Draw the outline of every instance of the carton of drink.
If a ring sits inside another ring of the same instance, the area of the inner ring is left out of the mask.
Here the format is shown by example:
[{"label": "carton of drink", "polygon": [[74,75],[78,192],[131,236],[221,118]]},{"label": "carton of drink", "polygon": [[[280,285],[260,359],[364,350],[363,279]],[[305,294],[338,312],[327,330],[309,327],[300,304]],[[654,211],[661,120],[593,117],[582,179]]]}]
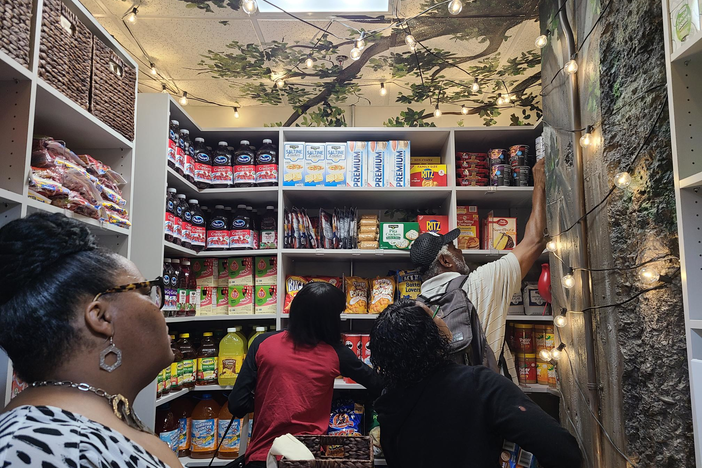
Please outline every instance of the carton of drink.
[{"label": "carton of drink", "polygon": [[324,143],[305,143],[304,186],[315,186],[324,185],[325,177],[326,159],[325,155],[326,151],[326,147]]},{"label": "carton of drink", "polygon": [[234,286],[229,288],[228,301],[228,315],[254,314],[254,303],[253,299],[254,293],[254,286]]},{"label": "carton of drink", "polygon": [[277,284],[277,257],[272,256],[270,257],[257,257],[255,260],[256,264],[255,273],[255,283],[257,286],[262,285],[273,285]]},{"label": "carton of drink", "polygon": [[214,306],[214,315],[228,315],[228,307],[229,287],[216,287],[216,302]]},{"label": "carton of drink", "polygon": [[346,186],[346,143],[326,143],[326,163],[325,186]]},{"label": "carton of drink", "polygon": [[255,314],[275,314],[277,310],[277,285],[257,285],[255,288]]},{"label": "carton of drink", "polygon": [[346,165],[347,169],[346,184],[347,187],[366,187],[367,175],[366,170],[368,157],[367,152],[368,142],[364,141],[349,141],[347,144],[347,161]]},{"label": "carton of drink", "polygon": [[370,141],[368,144],[368,164],[367,187],[385,187],[385,169],[386,162],[389,158],[388,153],[389,144],[388,141]]},{"label": "carton of drink", "polygon": [[214,304],[216,300],[216,287],[198,287],[199,299],[199,303],[196,309],[196,316],[207,316],[214,315],[215,311]]},{"label": "carton of drink", "polygon": [[251,257],[242,257],[238,258],[232,258],[228,259],[228,287],[236,286],[253,285],[254,283],[253,263],[254,259]]},{"label": "carton of drink", "polygon": [[215,265],[215,259],[211,258],[196,258],[192,260],[192,268],[196,278],[197,287],[213,287],[217,285],[218,278],[217,273],[217,269]]},{"label": "carton of drink", "polygon": [[305,148],[305,142],[287,142],[284,144],[283,159],[283,186],[303,186],[303,180]]},{"label": "carton of drink", "polygon": [[388,157],[386,161],[386,187],[410,187],[410,141],[402,140],[389,140]]},{"label": "carton of drink", "polygon": [[223,258],[215,259],[217,266],[217,281],[215,286],[224,287],[228,286],[229,282],[228,271],[228,265],[229,259]]}]

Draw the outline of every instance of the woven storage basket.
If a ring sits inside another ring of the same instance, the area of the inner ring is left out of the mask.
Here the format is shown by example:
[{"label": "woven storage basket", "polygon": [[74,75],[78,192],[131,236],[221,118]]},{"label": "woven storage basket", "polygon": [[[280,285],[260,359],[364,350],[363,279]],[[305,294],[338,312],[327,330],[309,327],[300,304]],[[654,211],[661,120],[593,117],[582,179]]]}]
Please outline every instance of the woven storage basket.
[{"label": "woven storage basket", "polygon": [[43,9],[41,25],[40,50],[38,72],[42,79],[83,108],[87,110],[89,105],[89,97],[92,43],[92,34],[86,26],[59,0],[43,0]]},{"label": "woven storage basket", "polygon": [[[315,460],[307,461],[297,461],[281,460],[279,463],[279,468],[373,468],[374,465],[372,451],[372,443],[369,437],[356,437],[317,435],[315,436],[296,436],[315,456]],[[337,451],[340,455],[333,457],[324,455],[323,447],[335,446],[340,447]]]},{"label": "woven storage basket", "polygon": [[92,77],[90,108],[92,114],[131,141],[134,140],[136,86],[136,70],[129,64],[125,62],[115,54],[113,50],[96,37],[94,37],[93,44]]},{"label": "woven storage basket", "polygon": [[32,11],[33,7],[32,0],[0,0],[0,49],[19,63],[29,69],[30,53],[30,42]]}]

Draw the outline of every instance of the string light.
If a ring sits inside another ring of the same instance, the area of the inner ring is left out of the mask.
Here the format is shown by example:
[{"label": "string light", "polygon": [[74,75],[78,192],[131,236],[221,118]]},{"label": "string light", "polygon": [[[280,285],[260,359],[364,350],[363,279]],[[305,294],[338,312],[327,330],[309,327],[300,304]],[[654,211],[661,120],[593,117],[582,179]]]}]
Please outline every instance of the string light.
[{"label": "string light", "polygon": [[438,104],[437,104],[434,111],[434,117],[440,117],[442,115],[442,111],[440,109]]},{"label": "string light", "polygon": [[157,75],[157,70],[154,64],[152,63],[150,63],[150,70],[152,75]]},{"label": "string light", "polygon": [[285,83],[284,79],[280,78],[282,79],[278,79],[275,84],[278,89],[282,89],[285,85]]},{"label": "string light", "polygon": [[504,104],[504,102],[501,92],[500,94],[499,92],[498,97],[496,102],[498,106]]},{"label": "string light", "polygon": [[472,85],[471,90],[476,93],[480,91],[480,86],[477,80],[478,79],[475,79],[473,84]]},{"label": "string light", "polygon": [[541,35],[539,36],[538,36],[535,42],[536,47],[541,48],[545,47],[548,43],[548,39],[547,35]]},{"label": "string light", "polygon": [[257,10],[257,5],[256,0],[243,0],[242,5],[241,5],[244,12],[250,15],[255,13]]},{"label": "string light", "polygon": [[647,266],[640,270],[638,275],[641,281],[646,284],[649,285],[653,284],[659,281],[660,277],[660,274],[656,268],[652,266]]},{"label": "string light", "polygon": [[562,281],[563,286],[568,289],[572,289],[575,285],[575,279],[573,275],[573,270],[574,269],[570,268],[567,274],[563,276]]},{"label": "string light", "polygon": [[387,93],[387,89],[385,87],[384,83],[381,83],[380,86],[380,94],[381,96],[385,96]]},{"label": "string light", "polygon": [[234,117],[238,119],[240,116],[238,109],[238,107],[234,107],[233,110],[234,108]]},{"label": "string light", "polygon": [[591,144],[591,135],[593,131],[593,126],[589,124],[586,128],[585,132],[581,137],[579,141],[581,147],[585,148]]},{"label": "string light", "polygon": [[405,37],[405,42],[409,48],[413,51],[416,49],[416,45],[417,45],[415,38],[411,34],[407,34]]},{"label": "string light", "polygon": [[355,47],[359,49],[359,50],[363,50],[365,48],[366,44],[364,40],[364,39],[361,38],[355,42]]},{"label": "string light", "polygon": [[620,172],[615,175],[614,179],[614,183],[616,187],[620,189],[624,189],[628,187],[631,183],[632,179],[631,180],[631,175],[627,172]]},{"label": "string light", "polygon": [[558,347],[551,350],[550,351],[552,360],[556,361],[560,360],[561,356],[562,356],[562,352],[566,347],[565,343],[561,343]]},{"label": "string light", "polygon": [[545,361],[550,361],[552,358],[551,350],[545,348],[540,351],[539,352],[539,356],[540,360]]},{"label": "string light", "polygon": [[187,97],[188,93],[184,91],[183,90],[183,94],[179,101],[179,102],[182,106],[186,106],[188,103],[188,99]]},{"label": "string light", "polygon": [[167,88],[166,84],[161,84],[162,88],[161,93],[166,94],[168,94],[169,93]]},{"label": "string light", "polygon": [[571,59],[565,64],[564,69],[565,72],[571,75],[575,74],[578,70],[578,66],[577,62],[573,59]]},{"label": "string light", "polygon": [[135,6],[131,11],[127,17],[127,20],[131,23],[135,23],[137,19],[137,16],[138,10]]},{"label": "string light", "polygon": [[558,316],[554,317],[554,325],[560,328],[566,327],[567,323],[567,313],[566,309],[561,309],[561,313]]},{"label": "string light", "polygon": [[463,104],[461,108],[461,112],[463,115],[467,115],[469,111],[469,109],[464,105]]},{"label": "string light", "polygon": [[557,244],[555,240],[551,239],[549,239],[546,244],[546,250],[550,252],[556,252],[557,248]]},{"label": "string light", "polygon": [[449,14],[453,15],[457,15],[462,11],[463,5],[462,1],[460,0],[451,0],[448,6],[448,10]]},{"label": "string light", "polygon": [[355,47],[351,50],[350,54],[350,58],[354,60],[358,60],[361,57],[362,53],[362,52],[359,48]]},{"label": "string light", "polygon": [[313,59],[310,57],[309,56],[306,60],[305,65],[306,63],[306,68],[310,69],[313,67],[314,63]]}]

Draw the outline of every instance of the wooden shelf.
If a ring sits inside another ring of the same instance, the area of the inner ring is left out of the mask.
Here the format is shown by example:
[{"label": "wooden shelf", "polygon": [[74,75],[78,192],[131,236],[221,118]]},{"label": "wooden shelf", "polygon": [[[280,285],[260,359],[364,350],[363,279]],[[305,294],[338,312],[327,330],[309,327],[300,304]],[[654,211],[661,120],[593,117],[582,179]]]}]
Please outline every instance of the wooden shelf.
[{"label": "wooden shelf", "polygon": [[21,195],[5,189],[0,188],[0,202],[18,204],[22,203],[25,198]]},{"label": "wooden shelf", "polygon": [[223,315],[201,316],[175,317],[166,317],[166,323],[183,323],[198,322],[221,321],[238,321],[261,320],[276,320],[276,314],[243,314],[241,315]]},{"label": "wooden shelf", "polygon": [[27,199],[26,202],[29,212],[36,211],[43,211],[51,213],[59,213],[82,222],[89,226],[98,235],[108,233],[113,233],[128,236],[129,234],[129,229],[124,228],[105,222],[104,222],[78,214],[66,209],[58,207],[32,199]]}]

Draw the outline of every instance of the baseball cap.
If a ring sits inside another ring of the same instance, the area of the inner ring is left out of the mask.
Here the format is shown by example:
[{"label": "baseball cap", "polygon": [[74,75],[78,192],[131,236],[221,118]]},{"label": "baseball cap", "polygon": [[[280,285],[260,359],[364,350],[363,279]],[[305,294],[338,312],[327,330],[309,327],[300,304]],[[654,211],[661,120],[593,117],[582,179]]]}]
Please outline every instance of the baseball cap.
[{"label": "baseball cap", "polygon": [[435,260],[442,247],[452,242],[459,237],[461,230],[456,228],[444,235],[433,232],[427,232],[420,235],[414,242],[410,250],[410,259],[414,265],[424,269],[428,268]]}]

